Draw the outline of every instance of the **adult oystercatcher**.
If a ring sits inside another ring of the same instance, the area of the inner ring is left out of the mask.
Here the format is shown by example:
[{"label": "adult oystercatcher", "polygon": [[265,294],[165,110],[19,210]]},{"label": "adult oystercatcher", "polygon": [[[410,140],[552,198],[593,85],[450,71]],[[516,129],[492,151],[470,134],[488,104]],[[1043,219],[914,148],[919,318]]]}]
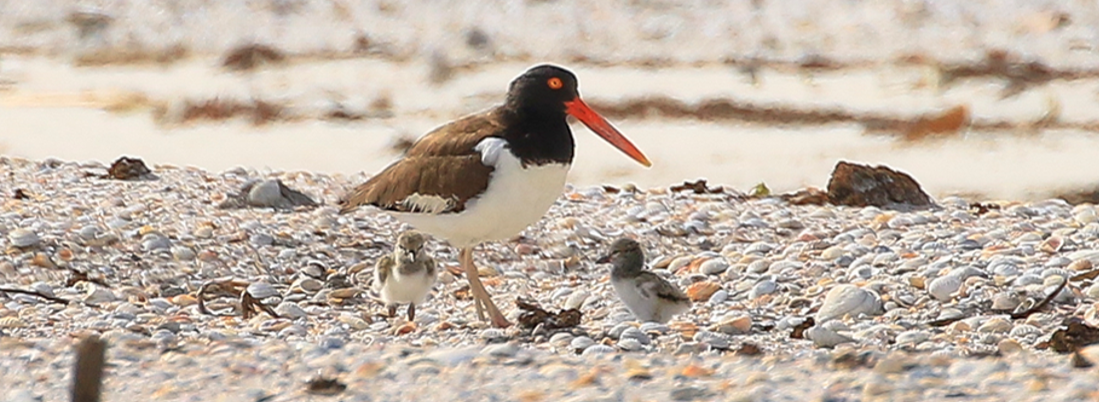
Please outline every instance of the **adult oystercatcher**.
[{"label": "adult oystercatcher", "polygon": [[574,140],[565,116],[574,116],[601,137],[644,166],[652,166],[647,158],[613,126],[580,99],[576,76],[564,68],[551,65],[539,65],[528,70],[511,82],[504,104],[480,113],[467,116],[434,129],[416,142],[402,158],[354,189],[341,203],[341,214],[363,205],[371,205],[390,212],[397,218],[424,232],[446,240],[453,246],[460,248],[459,261],[467,275],[478,316],[483,320],[487,311],[494,326],[505,327],[510,325],[493,302],[480,281],[472,256],[472,249],[482,242],[506,240],[540,219],[560,196],[574,155]]}]

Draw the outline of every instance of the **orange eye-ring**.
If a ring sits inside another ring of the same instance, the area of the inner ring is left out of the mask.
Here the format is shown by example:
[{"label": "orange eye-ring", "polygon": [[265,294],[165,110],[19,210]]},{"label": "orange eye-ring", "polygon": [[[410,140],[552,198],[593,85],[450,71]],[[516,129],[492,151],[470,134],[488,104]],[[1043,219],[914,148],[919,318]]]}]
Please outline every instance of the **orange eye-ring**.
[{"label": "orange eye-ring", "polygon": [[563,83],[560,78],[554,77],[549,79],[548,78],[547,85],[552,89],[558,89],[562,88],[563,84]]}]

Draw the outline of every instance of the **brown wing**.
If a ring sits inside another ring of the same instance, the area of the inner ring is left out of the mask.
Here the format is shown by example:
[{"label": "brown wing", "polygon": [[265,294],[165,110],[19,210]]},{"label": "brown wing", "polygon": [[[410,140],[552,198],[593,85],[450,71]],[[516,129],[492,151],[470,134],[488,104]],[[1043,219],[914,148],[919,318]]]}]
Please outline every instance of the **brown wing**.
[{"label": "brown wing", "polygon": [[487,186],[493,168],[482,163],[480,154],[475,148],[478,143],[488,137],[500,134],[503,128],[495,110],[468,116],[440,127],[428,133],[410,148],[404,157],[353,190],[340,203],[340,213],[345,213],[363,205],[371,205],[391,211],[437,213],[458,212],[463,211],[467,200],[482,193]]},{"label": "brown wing", "polygon": [[679,289],[656,274],[647,271],[642,273],[642,280],[639,289],[644,296],[652,298],[653,293],[658,298],[669,301],[678,302],[689,301],[689,298]]},{"label": "brown wing", "polygon": [[386,254],[376,262],[373,287],[375,291],[380,291],[385,284],[390,274],[395,263],[392,254]]},{"label": "brown wing", "polygon": [[464,155],[478,154],[474,148],[483,139],[490,136],[498,136],[502,134],[504,127],[497,109],[493,108],[487,111],[463,117],[459,119],[439,127],[426,134],[408,149],[405,157],[426,156],[433,156]]}]

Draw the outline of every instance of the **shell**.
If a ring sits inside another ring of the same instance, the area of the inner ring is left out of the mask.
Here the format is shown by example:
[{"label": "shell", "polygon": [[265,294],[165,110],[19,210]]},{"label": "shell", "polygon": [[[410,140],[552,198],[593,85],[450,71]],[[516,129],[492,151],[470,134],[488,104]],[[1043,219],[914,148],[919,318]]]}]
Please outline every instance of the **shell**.
[{"label": "shell", "polygon": [[253,297],[260,300],[271,297],[277,296],[281,293],[273,286],[265,282],[255,282],[247,286],[247,292]]},{"label": "shell", "polygon": [[700,281],[702,282],[697,282],[688,286],[686,293],[691,300],[696,302],[708,300],[714,293],[721,289],[721,285],[715,282],[709,281]]},{"label": "shell", "polygon": [[21,228],[8,232],[8,239],[13,247],[27,248],[36,246],[42,241],[38,234],[31,230]]},{"label": "shell", "polygon": [[851,343],[856,341],[853,338],[839,333],[830,329],[820,326],[815,326],[805,331],[805,336],[809,339],[813,341],[814,346],[821,348],[831,348],[844,343]]},{"label": "shell", "polygon": [[867,314],[874,315],[881,314],[883,306],[881,298],[875,292],[857,287],[849,284],[844,284],[835,287],[826,294],[823,304],[818,312],[816,319],[817,323],[823,323],[833,319],[841,318],[846,315],[856,316],[860,314]]},{"label": "shell", "polygon": [[963,280],[957,275],[953,274],[949,274],[936,278],[927,285],[929,294],[937,300],[945,302],[952,300],[954,293],[961,287]]}]

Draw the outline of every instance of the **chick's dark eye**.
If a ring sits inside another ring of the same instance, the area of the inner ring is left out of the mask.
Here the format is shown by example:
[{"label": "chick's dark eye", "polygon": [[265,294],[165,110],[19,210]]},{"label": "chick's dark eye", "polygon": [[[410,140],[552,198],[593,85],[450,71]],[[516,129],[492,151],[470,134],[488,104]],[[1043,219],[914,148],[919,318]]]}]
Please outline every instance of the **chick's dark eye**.
[{"label": "chick's dark eye", "polygon": [[547,85],[552,89],[559,89],[563,87],[563,83],[560,78],[554,77],[551,78],[547,80]]}]

